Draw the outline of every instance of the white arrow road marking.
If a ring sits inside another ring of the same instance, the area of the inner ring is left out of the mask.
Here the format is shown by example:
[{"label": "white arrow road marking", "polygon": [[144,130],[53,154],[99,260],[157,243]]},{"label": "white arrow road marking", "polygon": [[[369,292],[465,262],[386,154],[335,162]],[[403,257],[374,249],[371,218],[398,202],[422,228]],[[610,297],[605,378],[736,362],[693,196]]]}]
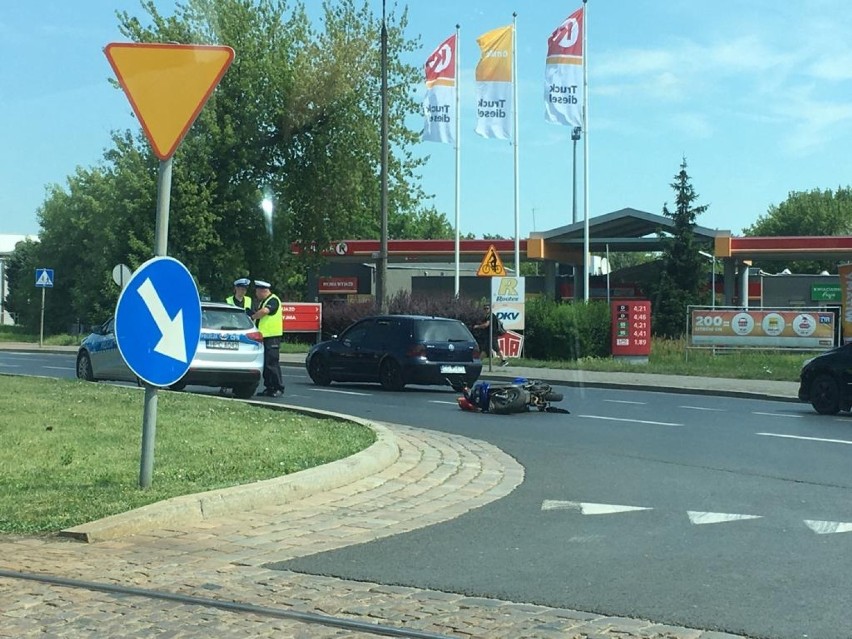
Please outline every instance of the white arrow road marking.
[{"label": "white arrow road marking", "polygon": [[816,533],[819,534],[826,534],[848,532],[852,531],[852,523],[812,520],[804,520],[804,523]]},{"label": "white arrow road marking", "polygon": [[852,441],[833,439],[800,436],[760,432],[755,435],[802,440],[843,444],[852,445]]},{"label": "white arrow road marking", "polygon": [[137,288],[139,293],[161,333],[161,337],[154,350],[161,354],[186,364],[187,356],[185,342],[182,309],[178,311],[174,318],[170,318],[161,300],[150,279],[146,278],[144,282]]},{"label": "white arrow road marking", "polygon": [[762,518],[760,516],[739,514],[692,511],[687,511],[691,523],[698,525],[706,524],[721,523],[733,521]]},{"label": "white arrow road marking", "polygon": [[612,421],[627,422],[644,424],[670,426],[683,426],[683,424],[677,423],[670,423],[653,421],[632,419],[611,417],[592,415],[577,415],[577,417],[593,419],[607,420]]},{"label": "white arrow road marking", "polygon": [[573,510],[578,511],[584,515],[592,515],[611,514],[635,511],[652,510],[652,508],[607,504],[552,500],[543,500],[541,510]]}]

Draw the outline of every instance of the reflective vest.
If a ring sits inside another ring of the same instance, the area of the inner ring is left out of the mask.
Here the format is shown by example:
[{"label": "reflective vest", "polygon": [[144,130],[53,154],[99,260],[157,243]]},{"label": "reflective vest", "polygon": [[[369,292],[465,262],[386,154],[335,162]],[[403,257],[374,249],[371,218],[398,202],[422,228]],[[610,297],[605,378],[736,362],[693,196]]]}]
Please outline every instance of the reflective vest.
[{"label": "reflective vest", "polygon": [[[247,296],[243,296],[243,308],[248,309],[252,309],[252,300]],[[226,298],[226,303],[236,306],[239,306],[235,299],[234,294]]]},{"label": "reflective vest", "polygon": [[259,309],[264,307],[269,300],[274,299],[278,301],[278,310],[273,314],[265,315],[259,319],[257,327],[264,338],[281,336],[283,333],[283,306],[280,299],[275,294],[271,294],[259,304]]}]

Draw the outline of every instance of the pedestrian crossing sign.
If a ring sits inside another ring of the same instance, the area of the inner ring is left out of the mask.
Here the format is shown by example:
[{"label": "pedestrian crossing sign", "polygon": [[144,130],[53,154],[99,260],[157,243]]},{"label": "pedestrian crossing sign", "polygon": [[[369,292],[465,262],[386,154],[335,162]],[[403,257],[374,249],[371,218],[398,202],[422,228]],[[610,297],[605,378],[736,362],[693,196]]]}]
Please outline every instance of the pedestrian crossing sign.
[{"label": "pedestrian crossing sign", "polygon": [[506,276],[506,271],[502,261],[493,244],[489,246],[477,271],[476,275],[481,277]]},{"label": "pedestrian crossing sign", "polygon": [[53,269],[41,268],[35,270],[35,287],[46,288],[53,287],[54,273]]}]

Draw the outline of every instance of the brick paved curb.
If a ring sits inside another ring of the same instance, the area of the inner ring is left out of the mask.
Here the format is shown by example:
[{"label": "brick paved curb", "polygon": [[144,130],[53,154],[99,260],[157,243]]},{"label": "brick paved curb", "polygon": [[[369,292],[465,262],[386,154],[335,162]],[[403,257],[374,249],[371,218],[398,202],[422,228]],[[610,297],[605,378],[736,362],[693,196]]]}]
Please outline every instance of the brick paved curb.
[{"label": "brick paved curb", "polygon": [[332,417],[369,427],[376,435],[376,441],[366,449],[340,460],[280,477],[222,489],[176,497],[63,530],[58,534],[90,543],[109,540],[159,529],[172,529],[190,526],[211,518],[238,512],[246,512],[265,506],[282,504],[334,489],[380,472],[395,462],[401,454],[394,434],[384,426],[367,420],[332,412],[256,402],[251,403],[275,410],[288,410],[314,416]]}]

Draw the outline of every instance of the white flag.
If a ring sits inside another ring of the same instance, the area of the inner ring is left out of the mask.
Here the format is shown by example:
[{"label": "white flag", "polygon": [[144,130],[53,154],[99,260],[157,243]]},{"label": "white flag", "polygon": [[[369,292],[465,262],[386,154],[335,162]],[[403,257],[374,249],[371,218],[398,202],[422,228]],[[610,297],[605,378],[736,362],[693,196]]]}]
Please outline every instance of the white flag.
[{"label": "white flag", "polygon": [[428,59],[425,65],[426,86],[427,90],[423,103],[425,121],[422,137],[424,141],[455,144],[456,102],[456,35],[453,35],[438,46]]},{"label": "white flag", "polygon": [[583,8],[581,7],[565,20],[549,37],[546,62],[545,95],[545,120],[552,123],[577,127],[582,126],[583,82],[582,74],[583,68]]},{"label": "white flag", "polygon": [[492,30],[482,35],[477,40],[481,50],[481,58],[476,68],[477,118],[476,133],[486,138],[511,139],[513,118],[512,105],[512,54],[513,50],[512,25]]}]

